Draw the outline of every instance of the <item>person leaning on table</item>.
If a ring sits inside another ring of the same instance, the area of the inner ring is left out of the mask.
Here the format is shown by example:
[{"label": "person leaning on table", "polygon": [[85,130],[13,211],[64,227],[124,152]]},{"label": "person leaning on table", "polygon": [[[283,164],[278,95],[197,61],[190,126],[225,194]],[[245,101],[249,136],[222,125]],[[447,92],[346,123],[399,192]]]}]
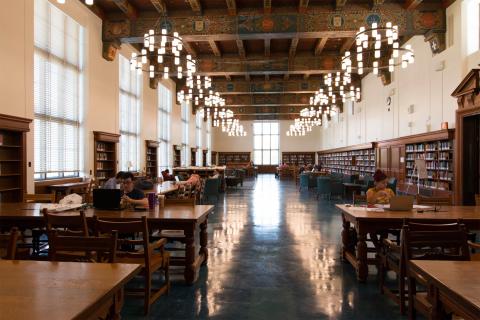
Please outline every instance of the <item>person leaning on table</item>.
[{"label": "person leaning on table", "polygon": [[389,204],[391,197],[395,196],[395,193],[389,188],[387,188],[387,177],[385,173],[381,170],[376,170],[376,171],[373,177],[374,179],[375,186],[367,191],[366,195],[368,204]]}]

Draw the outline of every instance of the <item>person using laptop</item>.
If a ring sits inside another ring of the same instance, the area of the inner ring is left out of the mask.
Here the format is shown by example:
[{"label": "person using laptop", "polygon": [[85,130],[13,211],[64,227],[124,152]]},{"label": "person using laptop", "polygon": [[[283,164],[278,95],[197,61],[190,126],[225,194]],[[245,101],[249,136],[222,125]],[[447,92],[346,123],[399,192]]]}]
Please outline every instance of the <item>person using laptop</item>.
[{"label": "person using laptop", "polygon": [[373,177],[375,186],[367,191],[367,204],[389,204],[391,198],[396,194],[389,188],[387,188],[387,176],[382,170],[378,169],[375,173]]},{"label": "person using laptop", "polygon": [[137,207],[135,206],[144,207],[148,207],[148,200],[145,195],[142,191],[134,187],[134,175],[130,172],[124,172],[122,183],[123,191],[124,193],[122,197],[122,206],[126,206]]},{"label": "person using laptop", "polygon": [[111,178],[107,180],[103,186],[103,189],[118,189],[118,185],[120,185],[120,188],[126,172],[122,171],[119,171],[116,175],[116,176]]}]

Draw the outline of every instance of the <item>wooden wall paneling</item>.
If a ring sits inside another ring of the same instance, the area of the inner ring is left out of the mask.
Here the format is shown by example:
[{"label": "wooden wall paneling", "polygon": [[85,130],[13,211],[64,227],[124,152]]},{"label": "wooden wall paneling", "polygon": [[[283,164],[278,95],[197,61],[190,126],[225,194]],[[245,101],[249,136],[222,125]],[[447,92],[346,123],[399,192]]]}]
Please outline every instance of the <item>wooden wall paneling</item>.
[{"label": "wooden wall paneling", "polygon": [[456,135],[454,148],[455,150],[455,156],[454,160],[455,164],[454,196],[455,204],[460,205],[464,203],[463,194],[463,179],[465,178],[463,172],[463,162],[464,152],[463,148],[464,134],[464,118],[470,116],[480,114],[480,69],[472,69],[461,82],[451,95],[457,99],[458,108],[456,112]]}]

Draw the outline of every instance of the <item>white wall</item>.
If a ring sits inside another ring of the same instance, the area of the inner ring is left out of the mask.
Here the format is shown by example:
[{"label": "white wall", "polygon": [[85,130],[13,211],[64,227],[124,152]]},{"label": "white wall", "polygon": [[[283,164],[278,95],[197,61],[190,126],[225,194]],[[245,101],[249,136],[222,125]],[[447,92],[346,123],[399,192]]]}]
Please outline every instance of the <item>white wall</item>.
[{"label": "white wall", "polygon": [[[58,5],[52,1],[58,7],[73,18],[85,28],[86,34],[85,103],[85,116],[83,126],[85,134],[84,161],[84,175],[88,175],[93,168],[93,131],[103,131],[113,133],[119,133],[119,71],[118,56],[112,63],[102,58],[101,20],[92,13],[79,1],[68,1],[63,5]],[[0,83],[0,113],[33,119],[33,15],[34,0],[11,0],[7,6],[8,10],[0,10],[0,68],[1,72]],[[150,89],[148,76],[146,74],[143,80],[141,125],[141,171],[145,166],[145,140],[157,140],[157,90]],[[181,144],[181,135],[180,106],[176,105],[175,85],[172,80],[161,82],[172,90],[172,144]],[[32,193],[34,188],[33,173],[34,163],[33,140],[33,121],[27,136],[27,161],[32,163],[31,168],[27,168],[27,191]],[[133,49],[130,45],[123,45],[120,53],[129,59]],[[195,128],[194,117],[191,117],[191,133],[190,144],[195,147]]]}]

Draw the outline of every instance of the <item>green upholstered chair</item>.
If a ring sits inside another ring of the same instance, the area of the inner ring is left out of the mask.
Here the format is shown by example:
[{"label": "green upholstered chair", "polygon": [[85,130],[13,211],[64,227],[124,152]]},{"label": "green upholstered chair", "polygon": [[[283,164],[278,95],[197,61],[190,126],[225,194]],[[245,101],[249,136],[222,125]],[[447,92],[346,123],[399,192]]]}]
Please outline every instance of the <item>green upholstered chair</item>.
[{"label": "green upholstered chair", "polygon": [[300,182],[299,191],[303,190],[302,189],[302,188],[306,188],[308,191],[309,186],[309,182],[310,176],[307,174],[303,173],[301,174],[300,175]]},{"label": "green upholstered chair", "polygon": [[320,176],[316,178],[317,182],[316,188],[317,190],[317,200],[319,196],[323,196],[327,195],[330,200],[331,196],[331,178],[326,176]]}]

